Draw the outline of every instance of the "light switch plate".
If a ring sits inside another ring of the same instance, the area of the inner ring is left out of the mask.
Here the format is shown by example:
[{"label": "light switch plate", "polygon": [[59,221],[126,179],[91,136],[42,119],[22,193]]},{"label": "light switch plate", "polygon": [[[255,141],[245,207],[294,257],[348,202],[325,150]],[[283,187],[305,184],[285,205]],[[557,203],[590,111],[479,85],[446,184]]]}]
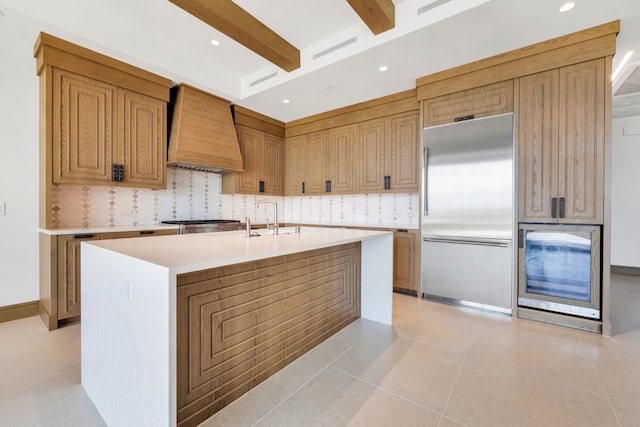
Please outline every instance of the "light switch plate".
[{"label": "light switch plate", "polygon": [[0,216],[5,216],[6,214],[6,202],[2,201],[0,201]]}]

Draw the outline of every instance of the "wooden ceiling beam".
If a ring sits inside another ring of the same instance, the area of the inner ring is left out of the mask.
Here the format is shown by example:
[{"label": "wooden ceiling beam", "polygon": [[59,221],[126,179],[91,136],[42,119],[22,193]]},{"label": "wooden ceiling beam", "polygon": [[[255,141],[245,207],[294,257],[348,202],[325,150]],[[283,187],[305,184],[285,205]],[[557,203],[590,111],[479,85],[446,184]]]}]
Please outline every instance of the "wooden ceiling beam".
[{"label": "wooden ceiling beam", "polygon": [[294,46],[255,18],[250,14],[230,0],[169,0],[169,1],[238,42],[279,67],[289,72],[300,67],[300,51]]},{"label": "wooden ceiling beam", "polygon": [[392,0],[346,0],[375,35],[382,33],[395,27],[395,7]]}]

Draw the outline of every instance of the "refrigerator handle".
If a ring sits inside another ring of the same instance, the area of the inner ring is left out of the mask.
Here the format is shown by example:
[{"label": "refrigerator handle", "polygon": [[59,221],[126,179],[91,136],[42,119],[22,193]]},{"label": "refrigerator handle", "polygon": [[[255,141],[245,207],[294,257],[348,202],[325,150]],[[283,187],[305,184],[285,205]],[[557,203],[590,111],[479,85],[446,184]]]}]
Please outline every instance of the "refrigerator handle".
[{"label": "refrigerator handle", "polygon": [[424,169],[423,196],[423,202],[424,210],[423,215],[428,217],[428,192],[427,188],[428,178],[428,167],[429,151],[428,147],[423,147],[423,165]]}]

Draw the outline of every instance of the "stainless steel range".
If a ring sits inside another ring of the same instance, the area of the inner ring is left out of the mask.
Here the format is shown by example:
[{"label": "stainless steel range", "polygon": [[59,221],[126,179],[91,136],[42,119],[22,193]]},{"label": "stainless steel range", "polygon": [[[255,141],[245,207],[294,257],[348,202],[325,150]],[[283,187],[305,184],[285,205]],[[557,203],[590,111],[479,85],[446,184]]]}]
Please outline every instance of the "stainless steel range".
[{"label": "stainless steel range", "polygon": [[246,226],[237,220],[203,219],[205,220],[176,220],[162,221],[163,224],[180,225],[180,234],[201,233],[214,232],[244,230]]}]

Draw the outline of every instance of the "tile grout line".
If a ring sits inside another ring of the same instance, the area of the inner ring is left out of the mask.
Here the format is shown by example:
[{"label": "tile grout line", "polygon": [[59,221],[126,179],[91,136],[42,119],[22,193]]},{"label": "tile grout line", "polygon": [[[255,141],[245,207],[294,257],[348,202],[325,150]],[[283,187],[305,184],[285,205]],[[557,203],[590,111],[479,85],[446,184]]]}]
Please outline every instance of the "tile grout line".
[{"label": "tile grout line", "polygon": [[[463,356],[459,367],[449,393],[445,402],[440,419],[438,425],[439,426],[441,425],[443,420],[445,417],[445,413],[454,390],[464,365],[467,359],[468,354],[473,343],[475,339],[476,334],[481,317],[482,316],[478,316],[475,323],[473,332],[472,337]],[[454,418],[453,421],[458,422]],[[467,423],[461,423],[466,424]]]},{"label": "tile grout line", "polygon": [[[279,407],[285,402],[298,392],[305,386],[329,368],[331,363],[333,363],[341,357],[363,339],[360,337],[351,344],[346,350],[341,353],[336,357],[328,364],[311,356],[305,356],[320,363],[325,364],[324,368],[320,370],[313,376],[308,380],[302,384],[261,417],[252,425],[252,427],[257,425],[265,418]],[[304,357],[308,352],[303,355]]]},{"label": "tile grout line", "polygon": [[[611,402],[611,398],[607,392],[605,387],[598,372],[592,359],[589,359],[589,363],[592,369],[592,370],[596,377],[609,406],[616,420],[618,427],[622,427],[622,424],[618,416],[617,412]],[[582,336],[578,335],[581,344],[583,345],[588,344],[583,341]]]},{"label": "tile grout line", "polygon": [[327,366],[327,367],[344,374],[355,379],[371,386],[377,389],[385,392],[404,401],[412,404],[433,413],[437,415],[442,415],[435,410],[412,400],[383,387],[370,382],[363,378],[357,376],[341,369],[331,366]]},{"label": "tile grout line", "polygon": [[253,422],[252,427],[257,425],[270,414],[278,408],[285,402],[293,396],[309,383],[316,378],[330,366],[326,365],[321,369],[314,375],[308,380],[302,384],[282,400],[254,423]]}]

